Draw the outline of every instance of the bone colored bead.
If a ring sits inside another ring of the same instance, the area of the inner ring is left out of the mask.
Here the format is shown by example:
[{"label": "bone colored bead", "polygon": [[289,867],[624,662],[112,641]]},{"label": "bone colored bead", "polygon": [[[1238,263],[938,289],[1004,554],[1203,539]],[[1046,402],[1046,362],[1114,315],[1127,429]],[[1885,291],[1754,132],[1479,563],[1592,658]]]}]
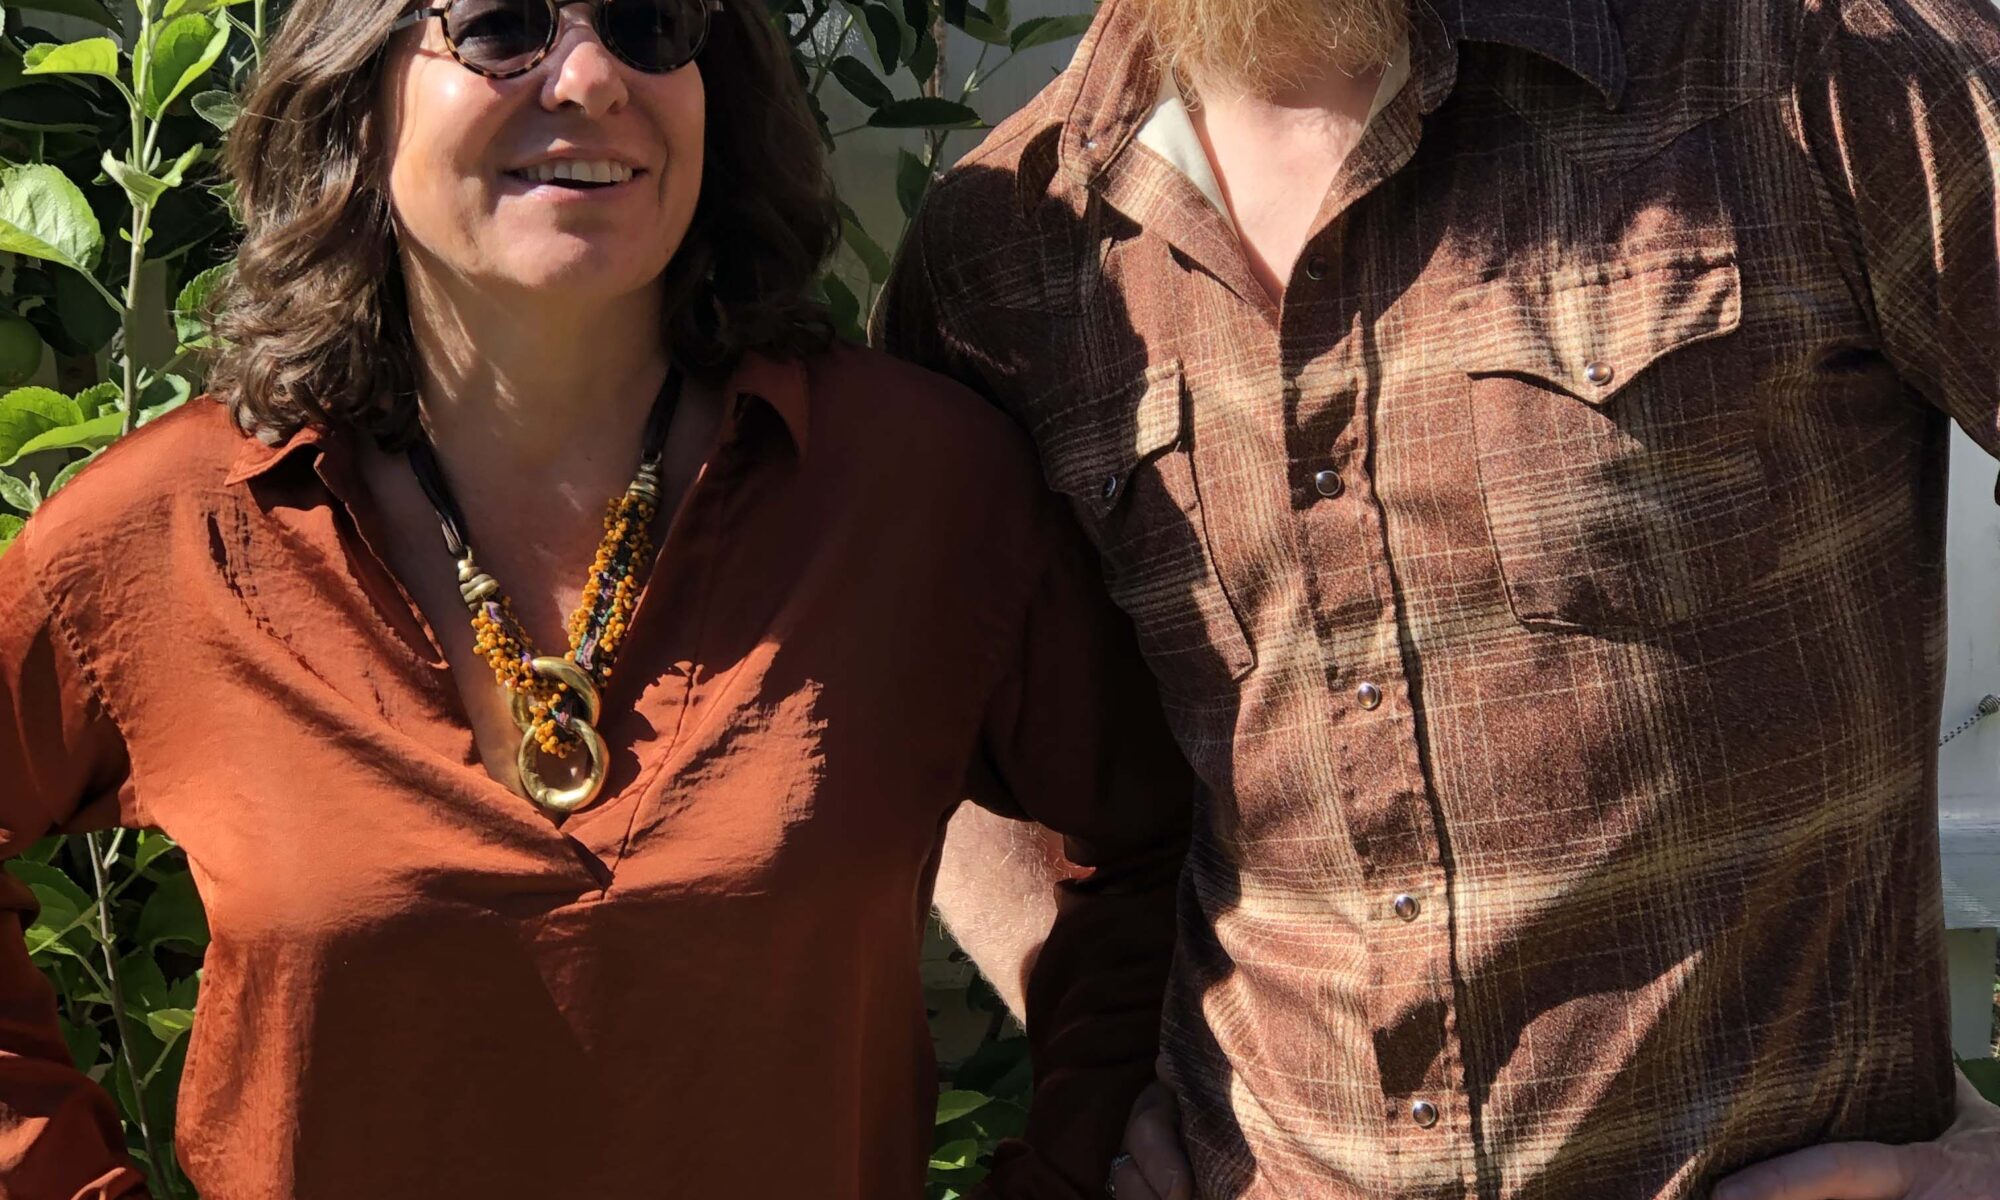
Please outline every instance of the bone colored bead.
[{"label": "bone colored bead", "polygon": [[491,576],[481,572],[461,585],[461,595],[468,607],[476,611],[484,601],[497,594],[500,589],[499,584]]}]

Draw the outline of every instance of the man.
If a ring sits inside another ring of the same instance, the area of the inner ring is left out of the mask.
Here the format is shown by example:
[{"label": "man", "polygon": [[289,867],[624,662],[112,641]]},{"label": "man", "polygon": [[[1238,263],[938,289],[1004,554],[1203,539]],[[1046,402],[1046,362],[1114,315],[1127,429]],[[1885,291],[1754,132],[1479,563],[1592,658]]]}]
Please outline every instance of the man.
[{"label": "man", "polygon": [[[1726,1197],[1730,1200],[2000,1197],[2000,1132],[1954,1072],[1947,1045],[1933,764],[1942,680],[1946,419],[2000,450],[2000,24],[1984,0],[1190,0],[1107,0],[1068,70],[939,184],[913,230],[876,321],[889,348],[967,380],[1019,417],[1101,554],[1109,588],[1134,620],[1182,745],[1207,787],[1186,875],[1161,1056],[1200,1196],[1209,1198]],[[1033,938],[969,918],[996,897],[1047,891],[1045,857],[989,850],[1017,835],[971,821],[955,829],[940,900],[981,962],[1017,985]],[[1146,1100],[1112,1180],[1119,1197],[1186,1196]]]}]

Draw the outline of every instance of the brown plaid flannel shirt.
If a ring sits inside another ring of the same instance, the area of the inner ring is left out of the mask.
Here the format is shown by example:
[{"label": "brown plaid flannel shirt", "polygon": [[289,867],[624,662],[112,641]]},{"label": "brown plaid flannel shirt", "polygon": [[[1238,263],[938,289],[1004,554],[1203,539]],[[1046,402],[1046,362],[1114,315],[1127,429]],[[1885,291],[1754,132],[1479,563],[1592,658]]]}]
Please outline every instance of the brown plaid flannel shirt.
[{"label": "brown plaid flannel shirt", "polygon": [[1209,789],[1183,889],[1181,950],[1167,1006],[1166,1050],[1205,1198],[1690,1197],[1743,1163],[1820,1140],[1924,1140],[1948,1124],[1952,1092],[1941,953],[1934,755],[1943,671],[1947,417],[2000,451],[2000,27],[1985,0],[1420,0],[1412,17],[1412,79],[1373,124],[1326,199],[1280,305],[1260,291],[1228,223],[1179,171],[1133,138],[1159,92],[1136,6],[1108,0],[1069,69],[951,173],[926,203],[877,318],[889,348],[967,380],[1020,418],[1100,551],[1110,589],[1136,623],[1182,743]]}]

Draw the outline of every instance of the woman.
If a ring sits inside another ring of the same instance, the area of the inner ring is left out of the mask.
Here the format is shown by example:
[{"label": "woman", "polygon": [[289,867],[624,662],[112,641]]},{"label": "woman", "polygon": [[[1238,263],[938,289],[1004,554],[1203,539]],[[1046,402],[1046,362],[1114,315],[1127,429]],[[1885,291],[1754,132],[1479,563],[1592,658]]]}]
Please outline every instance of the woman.
[{"label": "woman", "polygon": [[[187,848],[213,930],[177,1121],[180,1162],[207,1197],[918,1197],[936,1089],[916,966],[940,830],[961,796],[1060,828],[1093,875],[1073,886],[1029,989],[1039,1085],[1029,1139],[1006,1153],[994,1181],[1008,1195],[1095,1190],[1150,1061],[1187,783],[1125,635],[1015,431],[955,385],[830,340],[806,290],[836,231],[819,143],[777,35],[753,0],[455,0],[438,9],[300,0],[268,53],[229,156],[247,222],[211,386],[216,393],[122,441],[39,512],[0,564],[0,815],[9,853],[46,834],[123,823],[161,828]],[[67,1064],[46,988],[12,937],[0,965],[0,1194],[28,1199],[133,1195],[141,1188],[106,1096]],[[33,899],[10,877],[4,899],[26,922]]]}]

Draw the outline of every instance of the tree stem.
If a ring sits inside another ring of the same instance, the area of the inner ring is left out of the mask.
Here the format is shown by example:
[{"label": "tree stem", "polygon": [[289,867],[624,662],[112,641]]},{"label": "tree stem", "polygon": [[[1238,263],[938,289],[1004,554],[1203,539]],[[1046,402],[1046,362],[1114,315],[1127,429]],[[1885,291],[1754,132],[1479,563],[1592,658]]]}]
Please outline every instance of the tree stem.
[{"label": "tree stem", "polygon": [[145,1095],[131,1051],[127,1017],[118,970],[115,938],[111,923],[105,864],[100,852],[99,834],[91,831],[85,838],[96,890],[100,944],[105,958],[107,988],[119,1041],[119,1054],[133,1087],[137,1122],[153,1173],[164,1182],[166,1174],[145,1110]]},{"label": "tree stem", "polygon": [[136,388],[137,366],[133,345],[137,315],[136,311],[140,278],[144,262],[144,252],[150,220],[150,204],[134,203],[128,273],[123,306],[123,343],[122,347],[124,416],[122,422],[122,433],[129,434],[135,428],[140,406]]}]

